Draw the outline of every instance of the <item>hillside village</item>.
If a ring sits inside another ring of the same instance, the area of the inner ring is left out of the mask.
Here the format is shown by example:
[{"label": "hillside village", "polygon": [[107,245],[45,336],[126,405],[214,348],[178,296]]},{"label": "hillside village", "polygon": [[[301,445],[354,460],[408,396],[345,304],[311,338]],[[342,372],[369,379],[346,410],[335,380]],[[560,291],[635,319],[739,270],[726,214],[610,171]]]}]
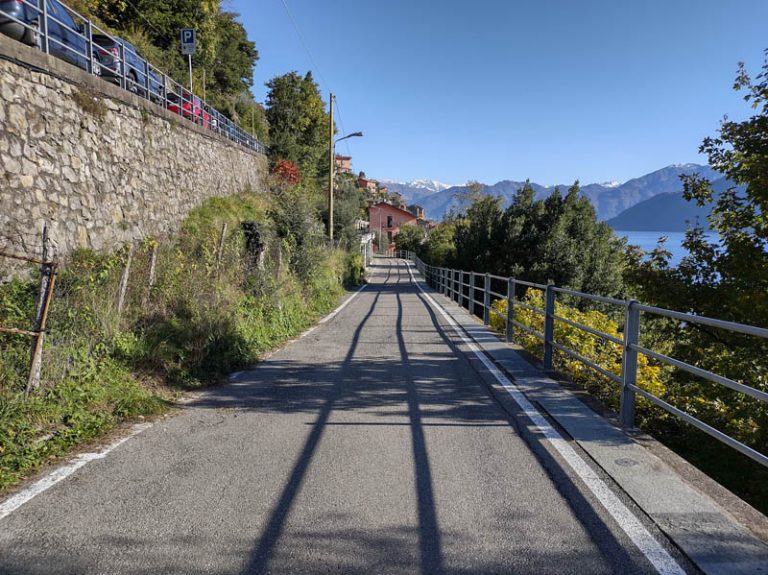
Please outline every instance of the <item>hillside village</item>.
[{"label": "hillside village", "polygon": [[[440,224],[426,218],[424,208],[417,204],[407,205],[402,195],[397,192],[391,192],[378,181],[367,177],[362,171],[357,175],[356,184],[364,197],[366,220],[359,220],[358,229],[365,234],[371,234],[373,241],[373,249],[375,253],[385,255],[393,255],[396,250],[395,239],[403,226],[416,226],[421,229],[425,237]],[[336,173],[342,177],[354,177],[351,156],[335,155]]]}]

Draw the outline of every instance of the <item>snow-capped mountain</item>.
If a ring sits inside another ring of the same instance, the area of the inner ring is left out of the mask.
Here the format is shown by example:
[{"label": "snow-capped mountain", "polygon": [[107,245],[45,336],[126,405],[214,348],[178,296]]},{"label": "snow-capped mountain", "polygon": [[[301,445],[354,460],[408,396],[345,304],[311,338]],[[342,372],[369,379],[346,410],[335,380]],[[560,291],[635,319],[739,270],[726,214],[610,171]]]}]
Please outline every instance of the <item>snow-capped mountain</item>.
[{"label": "snow-capped mountain", "polygon": [[[721,177],[710,167],[691,163],[671,165],[651,173],[622,183],[611,181],[600,184],[587,184],[581,186],[581,193],[592,202],[600,219],[606,220],[614,217],[623,211],[658,194],[675,193],[682,191],[681,175],[696,172],[713,181]],[[430,180],[418,180],[410,183],[382,182],[391,191],[401,193],[407,204],[417,203],[424,208],[428,218],[439,219],[452,208],[460,207],[467,189],[465,186],[450,186]],[[492,185],[483,185],[483,192],[489,195],[500,197],[503,205],[508,205],[517,190],[525,184],[521,181],[505,180]],[[556,186],[544,186],[531,182],[537,199],[546,197],[554,190]],[[560,191],[565,192],[569,185],[560,185]]]},{"label": "snow-capped mountain", "polygon": [[407,204],[418,203],[425,198],[431,195],[452,187],[453,186],[434,180],[422,179],[406,182],[401,182],[390,180],[383,180],[379,182],[386,187],[391,192],[396,192],[401,194]]}]

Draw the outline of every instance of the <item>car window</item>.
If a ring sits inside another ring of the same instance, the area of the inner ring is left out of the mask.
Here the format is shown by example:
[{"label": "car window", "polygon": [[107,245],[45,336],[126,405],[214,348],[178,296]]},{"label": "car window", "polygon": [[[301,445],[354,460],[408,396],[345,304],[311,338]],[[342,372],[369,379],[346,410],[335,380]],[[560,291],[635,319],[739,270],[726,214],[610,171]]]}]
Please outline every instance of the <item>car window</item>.
[{"label": "car window", "polygon": [[55,18],[60,20],[61,19],[59,7],[49,0],[47,2],[47,12]]},{"label": "car window", "polygon": [[49,6],[54,8],[54,14],[57,19],[63,24],[74,30],[77,30],[77,27],[71,15],[64,9],[62,5],[56,2],[52,2]]}]

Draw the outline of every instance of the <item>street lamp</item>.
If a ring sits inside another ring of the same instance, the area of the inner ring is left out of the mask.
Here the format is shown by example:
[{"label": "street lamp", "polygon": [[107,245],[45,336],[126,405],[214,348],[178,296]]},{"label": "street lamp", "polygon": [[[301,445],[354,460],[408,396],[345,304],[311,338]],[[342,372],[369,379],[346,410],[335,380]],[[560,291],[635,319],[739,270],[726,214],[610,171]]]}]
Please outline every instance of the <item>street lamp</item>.
[{"label": "street lamp", "polygon": [[328,230],[329,240],[333,242],[333,202],[335,162],[335,143],[351,137],[363,137],[363,132],[355,132],[339,138],[334,141],[333,104],[335,97],[330,93],[330,111],[329,134],[330,164],[328,198]]},{"label": "street lamp", "polygon": [[343,137],[336,139],[335,142],[336,143],[345,139],[353,137],[362,137],[364,133],[360,132],[354,132]]}]

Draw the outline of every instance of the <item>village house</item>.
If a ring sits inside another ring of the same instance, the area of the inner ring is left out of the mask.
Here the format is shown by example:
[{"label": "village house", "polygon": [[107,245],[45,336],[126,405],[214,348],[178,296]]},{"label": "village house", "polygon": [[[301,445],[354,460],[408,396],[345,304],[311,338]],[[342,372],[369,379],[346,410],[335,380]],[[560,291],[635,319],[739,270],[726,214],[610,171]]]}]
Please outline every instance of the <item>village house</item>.
[{"label": "village house", "polygon": [[378,186],[377,181],[368,179],[363,177],[358,177],[358,187],[363,189],[372,194],[376,194]]},{"label": "village house", "polygon": [[369,213],[370,231],[377,234],[381,242],[382,246],[376,246],[377,253],[384,255],[394,255],[395,251],[395,245],[394,240],[402,226],[411,225],[417,225],[417,218],[411,213],[405,210],[385,202],[380,202],[369,207]]},{"label": "village house", "polygon": [[346,173],[348,174],[352,172],[351,165],[351,156],[347,156],[335,155],[335,166],[337,171],[341,173]]}]

